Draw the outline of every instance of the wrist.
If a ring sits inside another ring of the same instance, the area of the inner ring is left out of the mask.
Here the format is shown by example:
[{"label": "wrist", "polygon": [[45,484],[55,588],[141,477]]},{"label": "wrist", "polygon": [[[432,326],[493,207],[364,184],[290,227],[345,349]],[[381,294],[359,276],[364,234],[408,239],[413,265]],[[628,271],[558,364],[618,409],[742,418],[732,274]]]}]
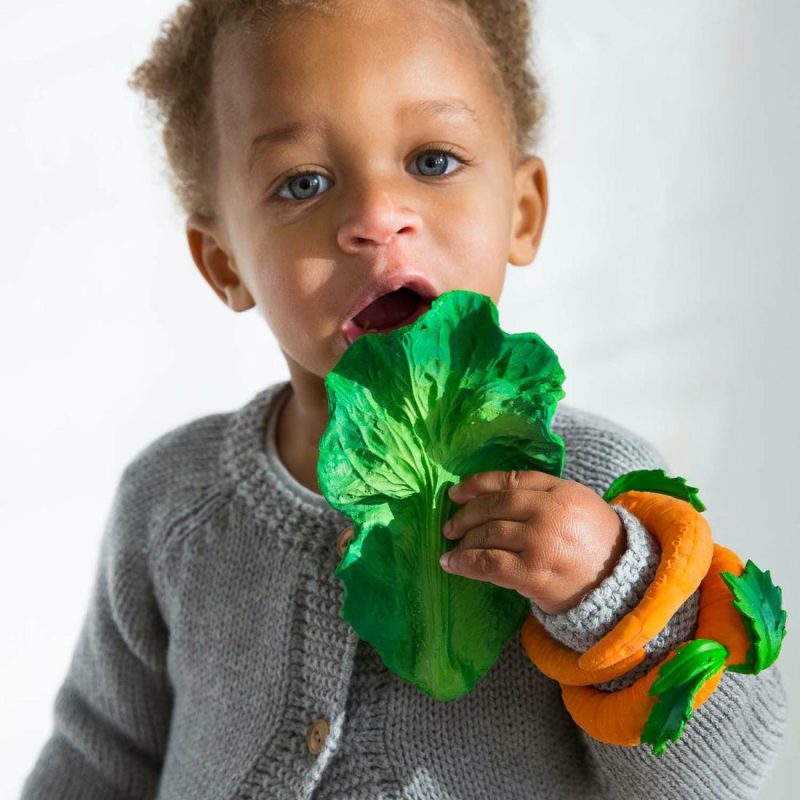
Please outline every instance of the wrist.
[{"label": "wrist", "polygon": [[[620,515],[609,506],[610,518],[613,518],[613,524],[607,527],[609,532],[596,560],[581,559],[579,573],[571,585],[562,583],[560,597],[551,601],[542,603],[534,601],[546,614],[559,614],[578,605],[592,591],[611,575],[628,546],[626,527]],[[598,567],[598,559],[603,560]]]},{"label": "wrist", "polygon": [[645,593],[656,572],[660,557],[660,546],[635,516],[619,505],[613,505],[612,509],[620,516],[626,531],[626,543],[625,550],[608,576],[571,607],[558,613],[550,613],[533,601],[530,610],[552,637],[576,651],[582,652],[588,649],[614,627],[621,618],[636,606]]}]

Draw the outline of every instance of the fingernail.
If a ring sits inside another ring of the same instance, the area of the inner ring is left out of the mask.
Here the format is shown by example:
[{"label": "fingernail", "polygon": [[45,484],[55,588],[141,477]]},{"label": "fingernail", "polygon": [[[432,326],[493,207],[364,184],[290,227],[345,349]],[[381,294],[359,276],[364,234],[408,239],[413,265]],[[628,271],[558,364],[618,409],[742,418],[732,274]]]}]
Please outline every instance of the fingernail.
[{"label": "fingernail", "polygon": [[439,562],[444,569],[448,569],[449,565],[449,553],[445,553],[440,557]]},{"label": "fingernail", "polygon": [[449,495],[451,499],[455,499],[455,495],[459,494],[460,489],[460,485],[456,483],[456,485],[450,487],[448,491],[448,495]]}]

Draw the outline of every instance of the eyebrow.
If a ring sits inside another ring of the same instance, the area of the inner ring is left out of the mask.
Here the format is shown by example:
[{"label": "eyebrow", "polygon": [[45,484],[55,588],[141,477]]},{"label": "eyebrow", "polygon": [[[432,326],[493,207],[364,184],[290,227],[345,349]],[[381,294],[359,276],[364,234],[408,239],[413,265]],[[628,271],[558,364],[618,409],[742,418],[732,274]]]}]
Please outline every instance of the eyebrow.
[{"label": "eyebrow", "polygon": [[[314,120],[312,121],[294,121],[285,123],[258,135],[252,140],[248,162],[248,173],[252,172],[256,158],[260,151],[281,142],[299,141],[326,132],[328,126],[324,121]],[[399,118],[411,113],[419,115],[460,117],[470,121],[483,130],[483,125],[477,112],[461,98],[455,97],[409,101],[399,106],[396,113]]]}]

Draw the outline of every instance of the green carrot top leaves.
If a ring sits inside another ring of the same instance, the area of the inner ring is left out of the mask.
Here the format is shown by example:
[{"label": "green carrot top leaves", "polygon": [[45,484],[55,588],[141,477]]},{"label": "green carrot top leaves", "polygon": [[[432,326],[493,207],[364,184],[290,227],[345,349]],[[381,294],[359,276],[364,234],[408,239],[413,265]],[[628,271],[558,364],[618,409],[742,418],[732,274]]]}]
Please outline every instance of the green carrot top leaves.
[{"label": "green carrot top leaves", "polygon": [[753,561],[748,559],[744,570],[740,576],[736,576],[729,572],[722,572],[721,576],[733,593],[734,599],[733,605],[741,614],[751,642],[745,662],[741,664],[727,666],[730,671],[750,674],[756,674],[770,666],[777,659],[786,633],[785,624],[788,613],[782,609],[782,590],[772,582],[769,570],[761,571]]},{"label": "green carrot top leaves", "polygon": [[674,656],[663,663],[658,672],[659,676],[650,687],[649,694],[659,696],[656,704],[651,711],[642,731],[641,743],[651,743],[653,755],[663,755],[668,741],[677,741],[693,712],[692,708],[695,695],[704,682],[724,667],[727,650],[723,645],[713,640],[696,639],[678,646]]},{"label": "green carrot top leaves", "polygon": [[515,591],[443,572],[438,560],[448,547],[440,528],[456,509],[446,490],[469,475],[492,470],[539,470],[561,477],[565,458],[564,441],[548,428],[560,399],[564,374],[553,351],[535,333],[507,334],[498,325],[497,309],[489,296],[460,290],[443,293],[415,323],[387,333],[365,335],[354,341],[325,380],[329,403],[329,423],[319,444],[318,483],[329,504],[354,521],[354,539],[333,575],[344,582],[344,599],[341,614],[363,639],[371,643],[389,669],[436,699],[451,699],[467,694],[496,661],[505,643],[518,631],[529,612],[529,602]]},{"label": "green carrot top leaves", "polygon": [[610,502],[621,493],[631,490],[654,492],[673,496],[688,502],[698,511],[705,511],[706,507],[699,498],[697,487],[687,485],[684,477],[669,477],[661,468],[651,470],[637,470],[626,473],[616,478],[603,495],[603,499]]}]

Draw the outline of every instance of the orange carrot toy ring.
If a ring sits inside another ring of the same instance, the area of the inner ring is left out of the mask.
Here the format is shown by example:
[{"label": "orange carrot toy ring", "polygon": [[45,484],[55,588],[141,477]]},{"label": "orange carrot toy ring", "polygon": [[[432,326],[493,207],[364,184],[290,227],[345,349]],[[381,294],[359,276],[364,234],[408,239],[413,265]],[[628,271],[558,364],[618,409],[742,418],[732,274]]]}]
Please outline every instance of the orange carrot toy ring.
[{"label": "orange carrot toy ring", "polygon": [[662,630],[680,607],[697,588],[710,566],[713,546],[710,528],[704,517],[685,500],[654,492],[628,491],[616,497],[613,501],[632,513],[661,545],[661,560],[653,580],[639,604],[591,648],[580,656],[578,663],[583,670],[601,669],[635,653]]},{"label": "orange carrot toy ring", "polygon": [[[662,664],[674,655],[681,645],[670,651],[662,663],[656,665],[630,686],[615,692],[604,692],[593,687],[562,684],[562,698],[567,709],[577,724],[595,738],[606,742],[624,745],[639,744],[642,731],[657,698],[648,694]],[[749,644],[749,638],[740,615],[732,604],[732,596],[720,574],[721,570],[729,570],[739,577],[744,569],[743,564],[736,554],[715,543],[712,564],[707,575],[701,584],[698,617],[695,639],[709,639],[719,642],[726,647],[728,653],[724,664],[736,664],[744,660]],[[696,709],[709,697],[720,681],[723,670],[718,670],[701,685],[693,700],[692,710]]]},{"label": "orange carrot toy ring", "polygon": [[[712,542],[709,528],[697,510],[706,508],[680,478],[669,478],[660,470],[642,470],[619,477],[603,498],[617,502],[637,516],[662,547],[661,560],[654,579],[638,606],[586,653],[580,654],[553,640],[531,613],[521,630],[523,644],[530,659],[544,674],[560,682],[564,705],[577,725],[599,741],[626,746],[651,743],[654,756],[663,754],[668,740],[677,741],[694,710],[704,703],[718,685],[725,669],[754,675],[771,665],[779,654],[785,631],[786,612],[781,608],[781,589],[749,559],[745,566],[733,551]],[[644,644],[660,632],[679,607],[700,584],[696,637],[670,650],[666,657],[631,685],[616,692],[601,691],[590,684],[606,682],[626,673],[645,658]],[[634,485],[655,491],[622,491]]]},{"label": "orange carrot toy ring", "polygon": [[551,638],[535,617],[530,614],[520,631],[530,658],[547,677],[573,685],[588,685],[611,680],[627,672],[645,658],[645,644],[662,630],[678,609],[699,586],[711,563],[713,545],[710,529],[705,519],[687,501],[655,492],[627,491],[613,500],[635,515],[661,546],[661,559],[653,580],[638,605],[620,620],[618,624],[585,653],[577,653]]}]

